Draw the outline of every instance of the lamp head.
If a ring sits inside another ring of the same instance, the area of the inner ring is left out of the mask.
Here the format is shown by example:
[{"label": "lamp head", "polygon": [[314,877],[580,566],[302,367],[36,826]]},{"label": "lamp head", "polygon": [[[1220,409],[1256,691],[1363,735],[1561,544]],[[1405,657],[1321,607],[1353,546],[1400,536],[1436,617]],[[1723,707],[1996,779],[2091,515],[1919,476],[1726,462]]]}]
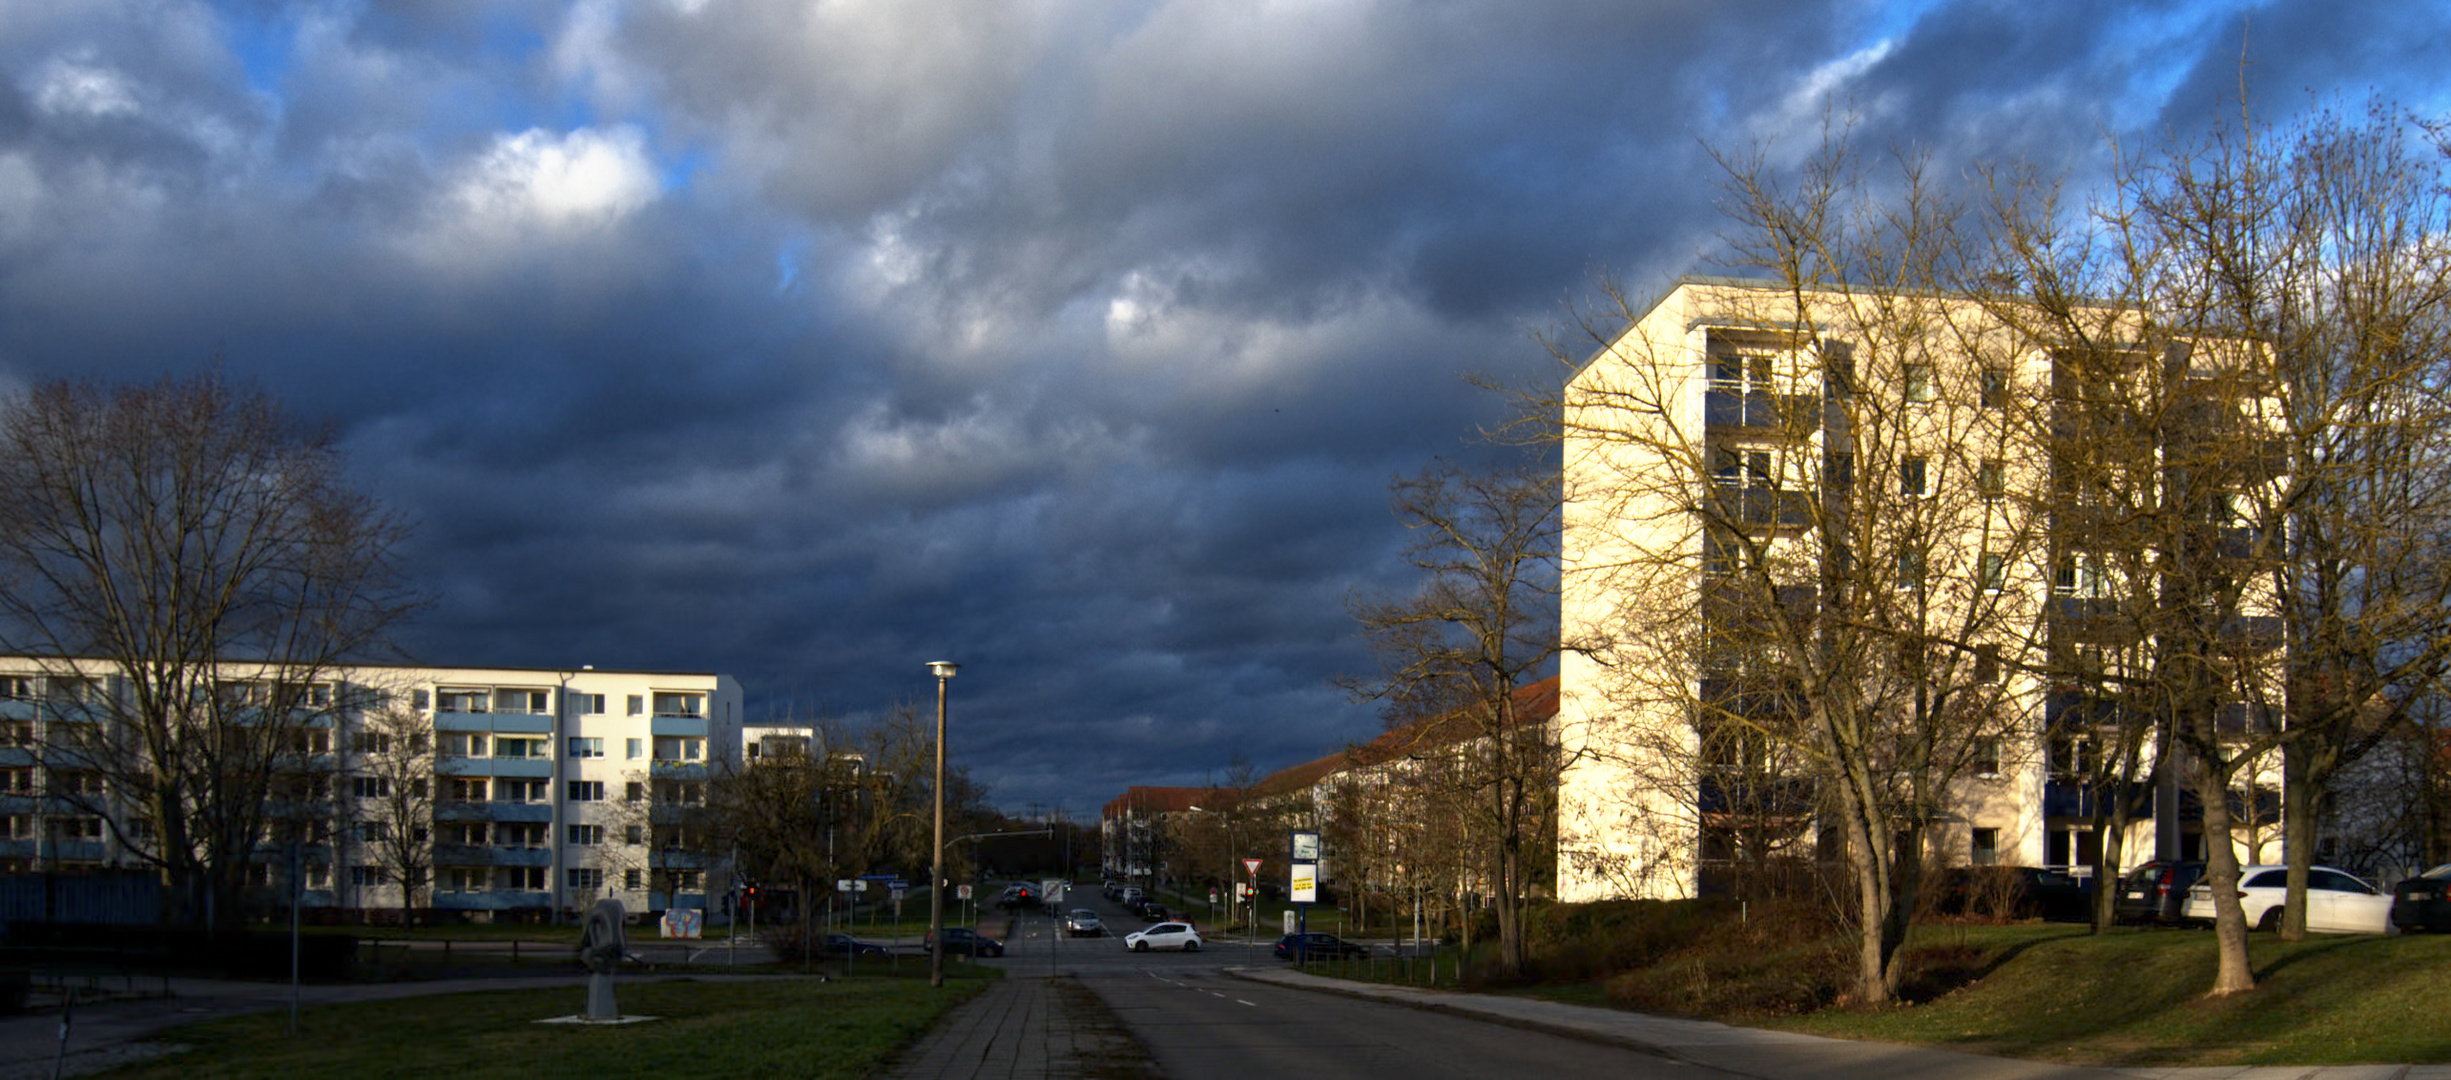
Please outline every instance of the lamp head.
[{"label": "lamp head", "polygon": [[948,679],[955,676],[959,665],[953,662],[945,661],[929,662],[928,666],[934,676],[940,679]]}]

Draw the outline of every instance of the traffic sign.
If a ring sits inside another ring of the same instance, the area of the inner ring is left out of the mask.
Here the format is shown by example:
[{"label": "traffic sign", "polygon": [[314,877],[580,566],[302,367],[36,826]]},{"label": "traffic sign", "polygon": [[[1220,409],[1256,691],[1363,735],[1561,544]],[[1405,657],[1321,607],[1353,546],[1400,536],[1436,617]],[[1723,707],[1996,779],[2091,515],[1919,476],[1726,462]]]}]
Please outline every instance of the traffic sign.
[{"label": "traffic sign", "polygon": [[1247,858],[1242,861],[1249,875],[1256,877],[1262,864],[1263,860],[1258,858]]}]

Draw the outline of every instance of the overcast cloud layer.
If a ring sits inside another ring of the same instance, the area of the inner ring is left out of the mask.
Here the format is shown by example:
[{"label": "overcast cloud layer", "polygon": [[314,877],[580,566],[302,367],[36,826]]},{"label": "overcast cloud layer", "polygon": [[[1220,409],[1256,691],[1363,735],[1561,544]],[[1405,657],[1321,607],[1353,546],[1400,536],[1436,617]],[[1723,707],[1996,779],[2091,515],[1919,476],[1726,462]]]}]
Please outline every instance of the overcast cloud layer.
[{"label": "overcast cloud layer", "polygon": [[923,662],[956,659],[955,750],[1011,809],[1044,803],[1086,813],[1129,783],[1203,783],[1238,752],[1272,769],[1375,735],[1381,721],[1328,683],[1371,665],[1343,608],[1350,592],[1401,586],[1385,483],[1434,459],[1485,456],[1467,437],[1505,407],[1461,377],[1548,378],[1552,361],[1532,341],[1605,267],[1641,291],[1707,265],[1717,173],[1701,146],[1796,145],[1831,105],[1854,111],[1869,145],[1926,145],[1945,163],[2020,154],[2087,177],[2106,145],[2235,114],[2242,42],[2258,111],[2275,116],[2376,92],[2437,114],[2450,106],[2451,20],[2438,0],[2200,4],[1706,0],[365,0],[361,1],[0,0],[0,382],[193,374],[210,358],[341,430],[365,484],[419,521],[412,568],[439,600],[403,644],[435,663],[720,669],[743,680],[755,715],[792,708],[855,716],[933,693]]}]

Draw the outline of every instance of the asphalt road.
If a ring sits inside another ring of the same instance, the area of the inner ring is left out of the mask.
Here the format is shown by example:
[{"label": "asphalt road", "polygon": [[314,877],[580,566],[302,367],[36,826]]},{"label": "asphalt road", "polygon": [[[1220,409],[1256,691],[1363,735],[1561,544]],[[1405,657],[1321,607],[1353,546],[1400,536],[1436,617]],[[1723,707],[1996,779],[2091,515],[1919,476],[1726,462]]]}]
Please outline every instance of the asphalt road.
[{"label": "asphalt road", "polygon": [[1273,936],[1248,944],[1239,938],[1211,940],[1196,954],[1126,952],[1119,935],[1146,924],[1090,892],[1078,891],[1058,906],[1098,911],[1115,937],[1063,938],[1050,917],[1024,915],[1015,921],[1003,965],[1014,975],[1071,975],[1099,997],[1145,1047],[1168,1080],[1241,1080],[1269,1076],[1300,1076],[1308,1080],[1557,1076],[1670,1077],[1699,1080],[1738,1076],[1633,1050],[1480,1020],[1248,981],[1223,973],[1228,965],[1281,965],[1270,954]]}]

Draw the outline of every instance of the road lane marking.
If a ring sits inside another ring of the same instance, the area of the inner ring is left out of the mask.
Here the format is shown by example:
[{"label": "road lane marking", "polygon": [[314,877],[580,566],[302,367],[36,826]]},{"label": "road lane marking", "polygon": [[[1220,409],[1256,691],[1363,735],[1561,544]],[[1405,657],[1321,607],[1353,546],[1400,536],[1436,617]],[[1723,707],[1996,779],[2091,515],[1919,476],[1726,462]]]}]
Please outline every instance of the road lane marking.
[{"label": "road lane marking", "polygon": [[1239,1003],[1248,1006],[1256,1007],[1255,1003],[1247,1000],[1239,999],[1234,999]]}]

